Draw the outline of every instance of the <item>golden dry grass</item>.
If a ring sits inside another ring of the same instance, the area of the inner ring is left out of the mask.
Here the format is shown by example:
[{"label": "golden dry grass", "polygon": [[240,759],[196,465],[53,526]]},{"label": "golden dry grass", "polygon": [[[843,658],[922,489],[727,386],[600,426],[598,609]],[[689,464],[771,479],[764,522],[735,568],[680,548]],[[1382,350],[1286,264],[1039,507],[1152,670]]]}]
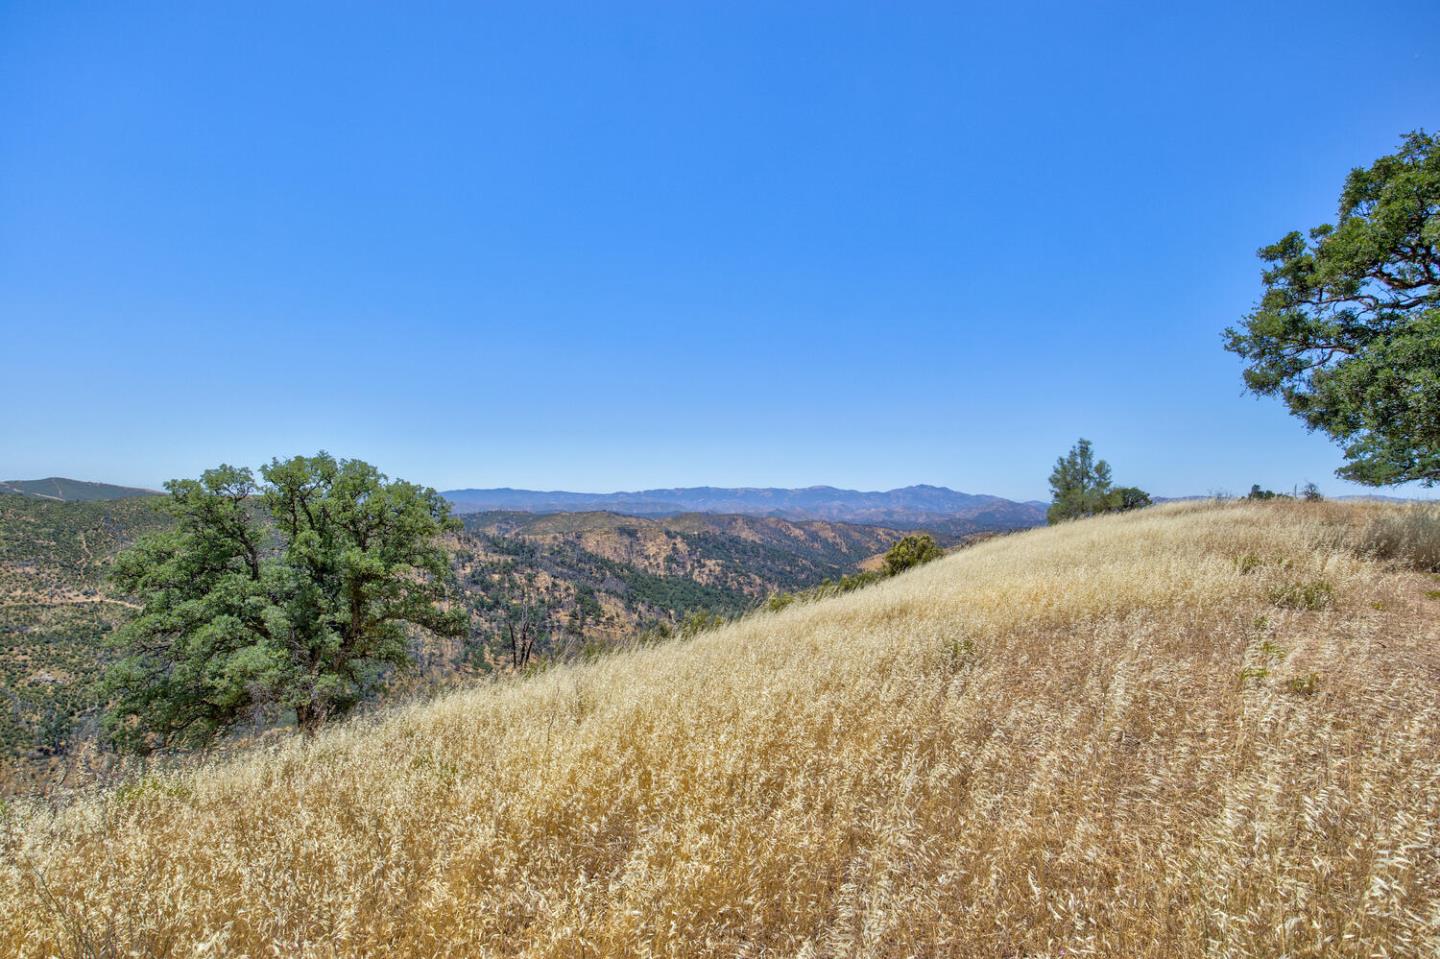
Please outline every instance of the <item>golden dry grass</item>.
[{"label": "golden dry grass", "polygon": [[1394,506],[1329,504],[1176,505],[993,540],[868,590],[747,620],[697,638],[464,692],[198,770],[153,777],[54,812],[12,808],[5,821],[0,879],[0,953],[7,955],[306,956],[1420,956],[1440,953],[1440,602],[1434,577],[1368,553],[1367,530],[1395,519]]}]

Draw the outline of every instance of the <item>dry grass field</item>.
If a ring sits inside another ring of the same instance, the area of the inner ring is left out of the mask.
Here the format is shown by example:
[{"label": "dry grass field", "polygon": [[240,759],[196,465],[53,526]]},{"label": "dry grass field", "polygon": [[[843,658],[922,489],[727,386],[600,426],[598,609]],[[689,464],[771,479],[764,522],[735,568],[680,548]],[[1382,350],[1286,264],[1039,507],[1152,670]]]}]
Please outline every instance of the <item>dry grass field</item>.
[{"label": "dry grass field", "polygon": [[1440,513],[1369,503],[1178,504],[994,539],[864,591],[745,620],[698,637],[476,688],[207,766],[150,777],[53,811],[11,804],[0,826],[0,954],[7,956],[752,956],[1117,956],[1432,956],[1440,954],[1440,580]]}]

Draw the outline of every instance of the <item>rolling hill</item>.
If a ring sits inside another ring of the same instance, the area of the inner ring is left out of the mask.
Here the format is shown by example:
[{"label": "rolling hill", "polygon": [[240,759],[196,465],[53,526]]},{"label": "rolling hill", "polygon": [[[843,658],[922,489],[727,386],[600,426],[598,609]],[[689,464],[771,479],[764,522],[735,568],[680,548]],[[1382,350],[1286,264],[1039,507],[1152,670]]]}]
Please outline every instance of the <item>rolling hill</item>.
[{"label": "rolling hill", "polygon": [[1440,516],[1416,508],[1336,503],[1174,504],[997,538],[862,591],[749,617],[719,630],[471,689],[222,761],[151,774],[61,808],[12,802],[0,825],[0,953],[9,955],[688,956],[1117,956],[1134,957],[1435,955],[1440,949],[1440,858],[1435,855],[1440,808],[1440,588]]},{"label": "rolling hill", "polygon": [[642,516],[659,516],[696,512],[774,516],[802,520],[814,519],[912,528],[946,522],[958,533],[1031,527],[1045,523],[1046,503],[1018,502],[995,496],[962,493],[942,487],[918,485],[887,491],[866,492],[819,486],[800,489],[695,487],[600,494],[556,491],[546,492],[504,488],[451,490],[443,493],[458,512],[517,511],[530,512],[572,512],[603,511]]},{"label": "rolling hill", "polygon": [[13,480],[0,482],[0,493],[9,493],[62,502],[82,502],[115,500],[159,495],[159,491],[55,477],[36,480]]}]

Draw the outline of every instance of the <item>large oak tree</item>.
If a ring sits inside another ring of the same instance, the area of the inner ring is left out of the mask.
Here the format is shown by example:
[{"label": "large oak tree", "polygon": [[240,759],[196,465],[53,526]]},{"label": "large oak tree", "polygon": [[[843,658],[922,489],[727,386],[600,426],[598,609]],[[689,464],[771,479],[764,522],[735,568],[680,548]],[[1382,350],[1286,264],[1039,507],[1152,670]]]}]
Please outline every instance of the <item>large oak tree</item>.
[{"label": "large oak tree", "polygon": [[446,502],[432,489],[388,478],[360,460],[340,460],[323,453],[262,466],[258,481],[249,469],[221,465],[198,478],[166,483],[175,527],[144,539],[119,557],[112,575],[117,586],[140,601],[141,612],[116,635],[122,655],[106,678],[114,702],[106,726],[117,744],[143,750],[169,744],[200,745],[258,713],[274,718],[290,714],[307,734],[368,698],[410,660],[407,627],[413,625],[451,636],[463,630],[463,615],[446,607],[449,561],[437,537],[456,526]]},{"label": "large oak tree", "polygon": [[1340,197],[1338,222],[1290,234],[1258,252],[1265,265],[1263,298],[1239,328],[1226,329],[1226,348],[1246,359],[1246,387],[1260,395],[1278,395],[1310,429],[1323,431],[1341,443],[1348,463],[1337,472],[1345,478],[1375,486],[1417,481],[1430,486],[1440,479],[1440,139],[1417,131],[1404,138],[1399,150],[1349,174]]}]

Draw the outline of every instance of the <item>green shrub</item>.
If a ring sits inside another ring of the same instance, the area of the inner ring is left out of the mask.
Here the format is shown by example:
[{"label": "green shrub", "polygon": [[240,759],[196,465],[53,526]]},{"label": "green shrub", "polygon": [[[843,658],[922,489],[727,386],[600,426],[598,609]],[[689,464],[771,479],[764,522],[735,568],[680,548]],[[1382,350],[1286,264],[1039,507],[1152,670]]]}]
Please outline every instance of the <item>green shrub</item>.
[{"label": "green shrub", "polygon": [[885,555],[885,567],[888,575],[894,575],[912,568],[932,561],[944,555],[943,551],[930,534],[909,534],[894,544]]},{"label": "green shrub", "polygon": [[976,658],[976,646],[970,638],[950,642],[948,649],[948,657],[952,668],[959,669],[967,667],[973,664]]},{"label": "green shrub", "polygon": [[777,612],[786,608],[793,604],[796,600],[795,594],[786,592],[773,594],[767,599],[766,608],[771,612]]},{"label": "green shrub", "polygon": [[718,613],[702,610],[691,613],[680,625],[678,631],[680,636],[689,637],[724,626],[729,621],[726,617]]},{"label": "green shrub", "polygon": [[1335,593],[1333,586],[1323,579],[1317,579],[1312,581],[1290,583],[1272,588],[1269,595],[1270,601],[1278,607],[1303,610],[1316,611],[1330,608],[1334,605]]}]

